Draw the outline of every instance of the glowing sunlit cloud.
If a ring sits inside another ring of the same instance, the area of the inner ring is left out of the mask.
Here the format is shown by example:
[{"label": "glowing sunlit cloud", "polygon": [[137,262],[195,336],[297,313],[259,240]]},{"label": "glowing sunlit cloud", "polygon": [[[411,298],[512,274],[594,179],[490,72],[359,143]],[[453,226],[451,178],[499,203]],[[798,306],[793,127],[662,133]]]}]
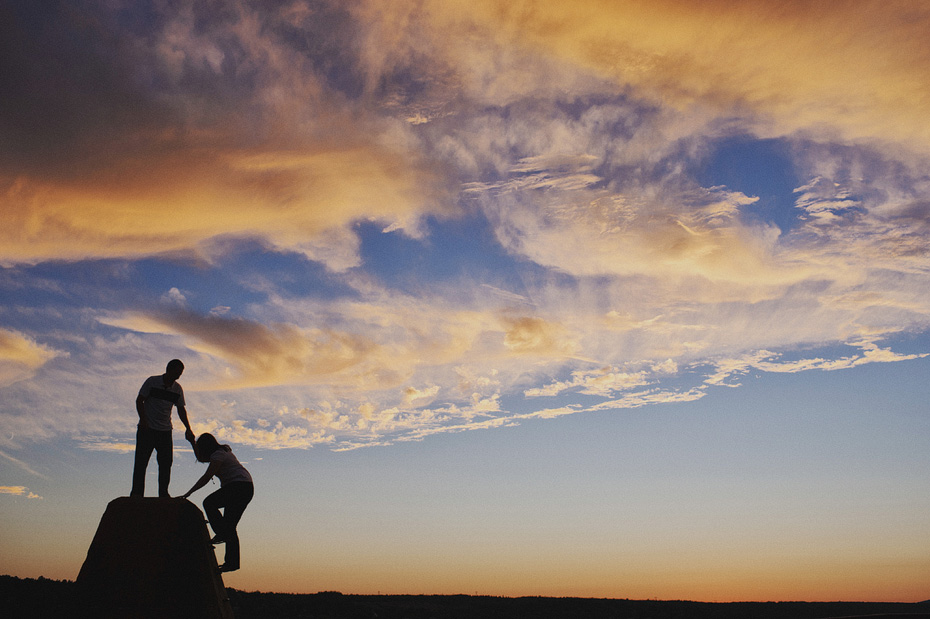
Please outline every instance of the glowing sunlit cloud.
[{"label": "glowing sunlit cloud", "polygon": [[408,404],[437,396],[440,384],[459,389],[463,397],[469,398],[490,385],[486,376],[467,368],[492,360],[517,373],[528,363],[561,363],[577,349],[572,333],[557,322],[543,317],[500,310],[497,304],[474,300],[462,307],[447,299],[418,298],[375,290],[370,300],[330,303],[283,301],[265,311],[280,318],[266,323],[213,312],[205,315],[173,304],[157,309],[101,316],[101,323],[141,333],[174,335],[182,340],[187,348],[215,359],[215,376],[200,385],[212,389],[297,384],[352,388],[361,391],[402,387],[397,396]]},{"label": "glowing sunlit cloud", "polygon": [[120,442],[114,442],[106,440],[84,440],[80,442],[81,448],[91,451],[114,453],[120,454],[133,453],[136,446],[134,443]]},{"label": "glowing sunlit cloud", "polygon": [[424,389],[418,389],[412,386],[404,389],[403,396],[403,403],[408,406],[415,403],[425,405],[434,398],[440,389],[440,385],[434,385]]},{"label": "glowing sunlit cloud", "polygon": [[250,427],[243,421],[238,421],[230,426],[219,426],[211,430],[219,440],[266,449],[282,449],[305,448],[333,443],[334,437],[323,430],[314,431],[305,427],[289,426],[281,422],[267,428],[258,428]]},{"label": "glowing sunlit cloud", "polygon": [[43,497],[31,491],[26,486],[0,486],[0,494],[5,494],[17,496],[22,496],[28,499],[42,499]]},{"label": "glowing sunlit cloud", "polygon": [[[37,53],[62,70],[35,76],[30,69],[44,64],[23,60],[21,82],[55,84],[65,91],[76,86],[67,68],[73,63],[94,65],[106,87],[83,89],[81,98],[62,96],[36,103],[28,91],[8,100],[12,119],[23,117],[11,127],[9,164],[0,169],[0,204],[7,224],[0,233],[0,264],[34,263],[46,260],[151,256],[182,253],[212,260],[226,238],[255,238],[277,250],[300,252],[339,271],[358,265],[358,242],[350,226],[357,221],[376,221],[416,236],[421,215],[442,211],[437,177],[404,141],[405,124],[368,115],[350,100],[324,87],[307,51],[288,43],[287,31],[294,28],[319,28],[317,16],[288,7],[262,11],[239,5],[229,8],[234,18],[199,24],[193,6],[182,4],[158,13],[144,45],[137,45],[128,32],[108,33],[126,49],[125,61],[79,55],[56,57],[56,45],[45,46],[16,37],[16,52],[25,58]],[[57,135],[41,135],[44,125],[33,116],[42,112],[69,126]],[[51,11],[49,30],[75,28],[71,13]],[[47,148],[55,139],[67,142],[67,147]],[[128,99],[132,104],[116,111],[110,108]],[[104,28],[111,16],[105,15],[94,26]],[[76,29],[76,40],[88,35],[83,26]],[[134,64],[133,75],[127,75],[123,62]],[[20,135],[25,127],[34,127],[33,135]],[[337,36],[323,29],[320,36]],[[111,118],[99,118],[110,109]]]},{"label": "glowing sunlit cloud", "polygon": [[737,5],[731,3],[695,4],[679,0],[616,3],[603,0],[584,0],[570,5],[543,1],[513,2],[503,6],[496,2],[431,2],[423,12],[442,33],[467,32],[466,23],[500,45],[524,45],[580,65],[620,84],[632,86],[666,104],[681,107],[699,105],[762,115],[760,124],[778,132],[820,131],[825,125],[849,139],[891,140],[926,153],[928,141],[927,103],[930,92],[930,53],[924,44],[930,25],[928,11],[909,2],[861,2],[853,6],[799,2],[763,1]]},{"label": "glowing sunlit cloud", "polygon": [[[664,278],[700,277],[712,282],[731,283],[749,287],[746,295],[755,295],[823,274],[816,266],[797,259],[778,245],[780,231],[773,225],[746,225],[740,211],[758,199],[738,193],[714,189],[664,187],[661,181],[649,186],[640,186],[619,194],[603,190],[537,191],[523,189],[524,179],[518,179],[491,184],[471,183],[466,190],[477,198],[498,230],[498,237],[507,248],[540,264],[580,276],[614,275],[619,276],[642,275]],[[572,174],[562,169],[557,174]]]},{"label": "glowing sunlit cloud", "polygon": [[[79,259],[91,257],[140,257],[168,253],[196,253],[210,259],[216,238],[257,238],[280,250],[296,251],[340,271],[358,264],[357,242],[346,227],[359,220],[378,220],[414,231],[426,198],[420,188],[430,184],[417,173],[402,169],[399,156],[370,150],[340,148],[300,154],[270,153],[257,160],[255,155],[227,153],[202,154],[194,152],[177,157],[177,161],[154,160],[135,163],[139,169],[115,170],[132,164],[116,161],[106,172],[108,178],[84,177],[80,186],[53,185],[39,179],[20,179],[0,199],[8,224],[0,234],[0,263],[35,262],[52,259]],[[140,223],[153,220],[171,221],[170,226],[148,226]]]},{"label": "glowing sunlit cloud", "polygon": [[39,344],[27,335],[13,330],[0,328],[0,388],[34,376],[37,370],[53,359],[64,354],[50,347]]},{"label": "glowing sunlit cloud", "polygon": [[105,323],[141,332],[166,333],[184,336],[193,350],[216,356],[233,364],[234,373],[231,379],[241,387],[273,384],[304,383],[338,380],[339,375],[360,365],[375,348],[375,344],[357,335],[320,329],[305,330],[289,324],[276,324],[268,326],[237,318],[213,315],[204,316],[182,309],[174,312],[133,314],[121,318],[103,319]]},{"label": "glowing sunlit cloud", "polygon": [[504,342],[505,347],[517,354],[569,355],[575,350],[576,346],[562,326],[538,317],[523,317],[505,317],[504,321],[507,326]]}]

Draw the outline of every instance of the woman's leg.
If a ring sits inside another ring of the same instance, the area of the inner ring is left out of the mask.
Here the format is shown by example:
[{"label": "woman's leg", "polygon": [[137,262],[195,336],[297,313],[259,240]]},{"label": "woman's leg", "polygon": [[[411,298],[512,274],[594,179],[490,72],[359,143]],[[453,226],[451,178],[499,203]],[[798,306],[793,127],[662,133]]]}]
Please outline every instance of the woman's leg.
[{"label": "woman's leg", "polygon": [[223,518],[226,529],[225,537],[226,547],[224,571],[231,571],[239,568],[240,562],[240,545],[236,527],[246,507],[253,497],[254,489],[252,483],[233,483],[228,486],[230,491]]},{"label": "woman's leg", "polygon": [[[255,490],[251,483],[241,482],[230,484],[213,493],[206,497],[203,503],[204,508],[214,533],[226,543],[226,555],[224,565],[224,572],[238,569],[240,560],[239,551],[239,542],[236,527],[246,507],[251,500]],[[223,513],[219,513],[220,508],[224,508]]]},{"label": "woman's leg", "polygon": [[227,496],[228,492],[226,488],[221,488],[206,497],[203,502],[203,507],[214,534],[224,538],[226,533],[225,528],[224,518],[219,510],[227,504]]}]

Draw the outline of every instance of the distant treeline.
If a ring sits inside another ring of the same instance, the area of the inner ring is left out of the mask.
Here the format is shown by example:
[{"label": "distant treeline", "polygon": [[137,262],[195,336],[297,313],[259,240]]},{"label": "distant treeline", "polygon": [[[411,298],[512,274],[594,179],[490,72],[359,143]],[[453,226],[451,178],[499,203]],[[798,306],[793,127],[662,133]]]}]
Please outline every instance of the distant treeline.
[{"label": "distant treeline", "polygon": [[[557,619],[815,619],[861,617],[876,617],[930,618],[930,603],[816,602],[749,602],[711,603],[680,601],[654,601],[610,599],[525,597],[516,598],[460,595],[345,595],[340,593],[294,594],[247,592],[228,589],[236,619]],[[11,576],[0,576],[0,608],[5,619],[25,619],[76,616],[80,614],[78,589],[74,582],[45,579],[23,579]]]}]

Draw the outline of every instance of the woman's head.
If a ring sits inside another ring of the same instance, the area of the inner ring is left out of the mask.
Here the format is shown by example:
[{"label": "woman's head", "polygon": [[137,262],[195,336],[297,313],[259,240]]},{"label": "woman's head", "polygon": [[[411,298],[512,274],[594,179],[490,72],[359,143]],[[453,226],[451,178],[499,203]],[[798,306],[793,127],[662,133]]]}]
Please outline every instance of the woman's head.
[{"label": "woman's head", "polygon": [[201,462],[210,462],[210,456],[217,450],[223,448],[221,446],[213,435],[208,433],[204,433],[198,437],[195,443],[194,449],[197,460]]}]

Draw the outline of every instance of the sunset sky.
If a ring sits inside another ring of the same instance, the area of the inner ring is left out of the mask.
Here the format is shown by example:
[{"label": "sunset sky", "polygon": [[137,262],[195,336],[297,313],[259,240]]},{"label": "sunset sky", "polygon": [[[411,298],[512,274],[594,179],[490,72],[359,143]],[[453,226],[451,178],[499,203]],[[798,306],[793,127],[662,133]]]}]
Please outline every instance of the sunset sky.
[{"label": "sunset sky", "polygon": [[[130,492],[138,387],[175,356],[186,363],[182,383],[193,428],[228,442],[255,478],[256,494],[241,523],[242,569],[224,580],[238,589],[297,592],[530,595],[704,600],[919,601],[930,597],[930,7],[915,1],[465,0],[129,0],[0,2],[0,575],[75,579],[108,501]],[[201,474],[176,417],[172,494],[183,494]],[[157,490],[153,456],[146,491]],[[214,484],[191,497],[199,505]]]}]

